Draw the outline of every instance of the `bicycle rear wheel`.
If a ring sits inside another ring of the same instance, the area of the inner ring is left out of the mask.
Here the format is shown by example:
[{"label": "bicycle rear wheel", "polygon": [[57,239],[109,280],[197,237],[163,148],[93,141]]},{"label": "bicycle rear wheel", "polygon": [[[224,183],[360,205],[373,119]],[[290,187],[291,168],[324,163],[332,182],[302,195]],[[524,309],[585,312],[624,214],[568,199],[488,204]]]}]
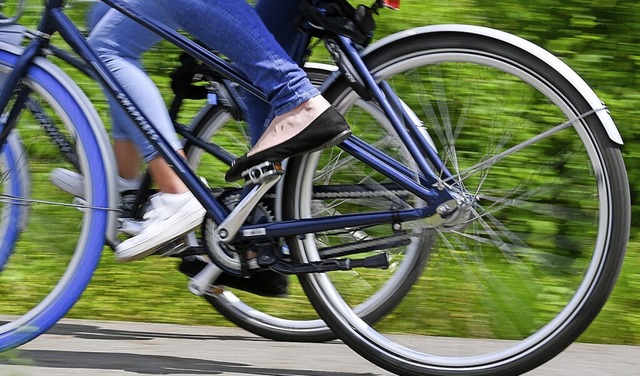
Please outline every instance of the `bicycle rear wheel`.
[{"label": "bicycle rear wheel", "polygon": [[[541,49],[518,38],[489,29],[471,27],[443,26],[422,28],[384,40],[364,53],[366,62],[378,81],[385,80],[432,134],[434,145],[455,180],[446,182],[474,199],[466,220],[451,228],[433,227],[420,221],[402,224],[409,235],[431,230],[437,233],[426,270],[391,315],[372,326],[364,322],[353,311],[350,295],[344,295],[336,272],[300,277],[306,293],[323,319],[343,341],[368,360],[395,373],[407,375],[510,375],[524,373],[557,355],[586,329],[604,304],[615,283],[622,262],[629,233],[630,209],[627,176],[617,141],[618,134],[603,105],[583,81],[565,65]],[[290,219],[332,215],[322,208],[330,207],[343,214],[375,210],[381,206],[358,205],[358,197],[320,204],[312,193],[318,185],[360,184],[380,175],[337,148],[292,160],[289,166],[300,166],[289,186]],[[317,260],[327,244],[335,247],[347,240],[345,233],[359,230],[381,237],[393,230],[387,227],[309,234],[289,243],[292,253],[303,260]],[[355,135],[394,156],[393,142],[356,117],[348,117]],[[326,92],[332,103],[350,103],[358,98],[345,82],[338,82]],[[414,205],[420,201],[402,198],[402,205]],[[385,185],[380,183],[374,191],[384,191]],[[388,201],[385,210],[393,209],[392,201]]]},{"label": "bicycle rear wheel", "polygon": [[[23,109],[16,121],[16,127],[6,144],[2,146],[0,158],[0,204],[2,211],[2,235],[0,248],[4,262],[0,278],[0,351],[21,345],[47,330],[68,311],[81,295],[98,263],[106,234],[110,231],[115,214],[110,211],[117,197],[111,197],[114,176],[110,144],[96,112],[86,97],[63,72],[44,60],[37,59],[22,84],[30,93],[30,99],[40,103],[40,112]],[[49,181],[49,174],[53,167],[71,167],[49,135],[41,128],[44,117],[48,119],[50,125],[58,127],[59,135],[74,141],[73,146],[85,176],[85,203],[73,205],[69,196],[55,188]],[[21,50],[15,47],[2,45],[0,49],[0,75],[7,75]]]}]

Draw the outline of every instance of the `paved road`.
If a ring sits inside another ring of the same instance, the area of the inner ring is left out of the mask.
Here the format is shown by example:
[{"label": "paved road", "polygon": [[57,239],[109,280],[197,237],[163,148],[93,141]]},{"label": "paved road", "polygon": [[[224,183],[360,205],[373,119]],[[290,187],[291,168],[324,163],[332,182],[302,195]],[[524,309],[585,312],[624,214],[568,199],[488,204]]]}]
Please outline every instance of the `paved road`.
[{"label": "paved road", "polygon": [[[361,376],[390,375],[364,360],[338,341],[320,344],[300,344],[269,341],[235,328],[179,326],[173,325],[112,322],[99,322],[79,320],[64,320],[46,334],[13,352],[3,354],[0,360],[0,375],[21,376],[70,376],[74,375],[93,376],[158,375],[225,375],[344,376],[348,375]],[[527,376],[574,375],[586,376],[595,375],[640,375],[640,347],[575,344],[557,358]]]}]

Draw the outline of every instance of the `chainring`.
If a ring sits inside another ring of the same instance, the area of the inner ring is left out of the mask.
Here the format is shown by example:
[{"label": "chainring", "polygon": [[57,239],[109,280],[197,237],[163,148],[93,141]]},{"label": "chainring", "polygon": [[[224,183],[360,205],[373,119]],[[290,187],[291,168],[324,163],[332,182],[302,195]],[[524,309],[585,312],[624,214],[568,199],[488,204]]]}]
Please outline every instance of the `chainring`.
[{"label": "chainring", "polygon": [[[251,253],[250,244],[242,245],[233,245],[221,243],[216,240],[216,234],[217,224],[207,215],[203,224],[203,240],[206,253],[213,262],[226,273],[238,276],[245,276],[249,270],[260,269],[254,257],[248,254]],[[246,224],[258,224],[272,222],[274,221],[274,216],[269,206],[266,202],[260,201],[254,208],[245,221]],[[218,199],[230,212],[238,205],[241,200],[241,195],[238,189],[233,189],[222,193]],[[243,264],[241,253],[245,259]]]}]

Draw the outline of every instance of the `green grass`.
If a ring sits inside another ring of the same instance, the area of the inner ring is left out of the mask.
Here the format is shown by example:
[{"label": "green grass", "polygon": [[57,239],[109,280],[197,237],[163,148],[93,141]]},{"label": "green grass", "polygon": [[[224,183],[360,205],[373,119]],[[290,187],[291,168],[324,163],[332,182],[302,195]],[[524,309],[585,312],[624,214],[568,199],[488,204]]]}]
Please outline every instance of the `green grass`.
[{"label": "green grass", "polygon": [[[68,314],[69,318],[136,321],[199,325],[232,326],[204,300],[189,293],[186,288],[187,278],[176,271],[176,260],[151,258],[133,263],[123,264],[115,262],[113,256],[106,250],[90,284],[80,299]],[[395,332],[420,332],[424,330],[422,323],[425,317],[429,318],[429,334],[448,336],[479,337],[492,333],[494,329],[486,327],[487,318],[479,317],[481,310],[474,306],[473,299],[467,299],[474,294],[459,296],[458,300],[442,294],[449,289],[451,284],[443,292],[434,287],[427,290],[421,285],[407,299],[419,297],[416,301],[424,306],[418,307],[411,304],[403,304],[401,309],[393,312],[382,323],[384,330]],[[637,241],[631,243],[621,276],[609,300],[600,314],[580,340],[586,342],[640,345],[640,328],[637,308],[640,301],[637,292],[640,287],[640,259]],[[278,299],[273,299],[269,309],[273,312],[281,311],[290,316],[295,306],[283,306]],[[437,276],[440,284],[455,283],[456,275]],[[308,316],[307,312],[301,312],[299,318]],[[300,301],[298,309],[308,303]],[[251,299],[246,295],[247,302],[251,303]]]}]

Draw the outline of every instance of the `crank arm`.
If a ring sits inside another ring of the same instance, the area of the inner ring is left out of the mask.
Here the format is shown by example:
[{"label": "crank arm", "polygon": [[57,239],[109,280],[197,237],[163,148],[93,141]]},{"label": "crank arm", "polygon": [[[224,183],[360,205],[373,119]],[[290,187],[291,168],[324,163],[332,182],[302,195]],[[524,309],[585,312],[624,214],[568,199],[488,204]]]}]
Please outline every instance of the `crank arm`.
[{"label": "crank arm", "polygon": [[228,243],[232,241],[241,227],[256,205],[269,190],[279,181],[282,176],[283,172],[279,164],[273,164],[268,161],[249,170],[247,174],[253,177],[252,183],[256,184],[252,189],[242,200],[219,226],[217,230],[217,240],[223,243]]},{"label": "crank arm", "polygon": [[213,263],[208,263],[207,266],[190,279],[188,283],[188,290],[192,293],[196,295],[201,296],[212,294],[214,288],[213,282],[221,275],[223,271]]}]

